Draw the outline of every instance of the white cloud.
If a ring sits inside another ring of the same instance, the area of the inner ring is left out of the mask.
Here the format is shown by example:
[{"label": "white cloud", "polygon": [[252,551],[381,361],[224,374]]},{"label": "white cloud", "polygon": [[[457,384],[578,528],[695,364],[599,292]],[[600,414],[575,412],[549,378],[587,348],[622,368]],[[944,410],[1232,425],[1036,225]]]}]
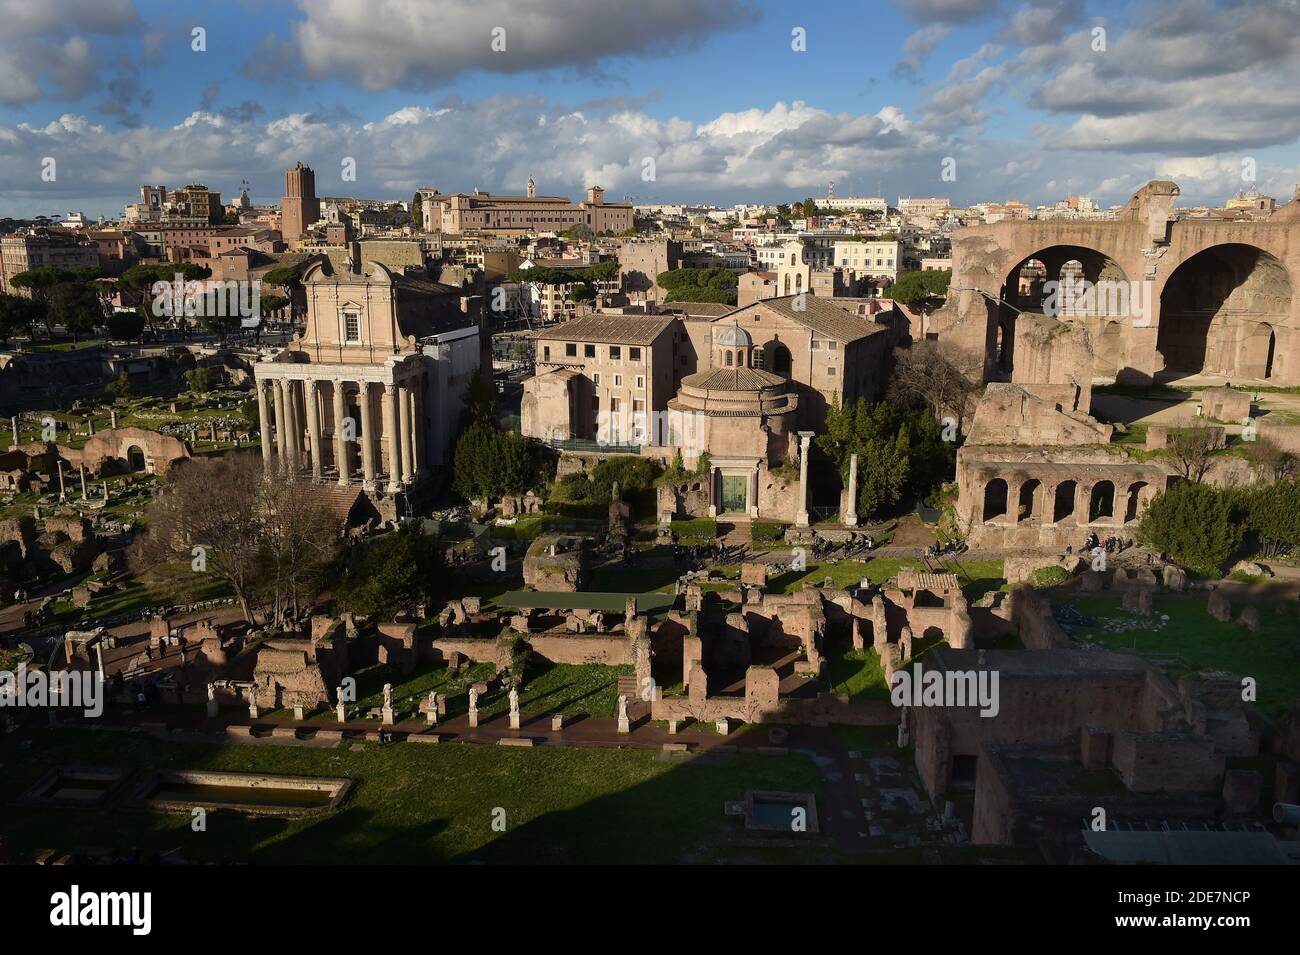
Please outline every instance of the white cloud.
[{"label": "white cloud", "polygon": [[661,0],[633,3],[610,3],[605,0],[554,0],[526,5],[513,0],[441,0],[435,5],[423,0],[297,0],[304,18],[294,23],[290,39],[267,37],[246,69],[259,77],[300,68],[310,80],[339,76],[372,91],[391,88],[430,89],[466,71],[479,70],[511,74],[540,69],[565,68],[594,69],[607,58],[653,52],[696,43],[716,32],[744,27],[758,20],[757,10],[746,0],[715,0],[704,5],[693,0]]}]

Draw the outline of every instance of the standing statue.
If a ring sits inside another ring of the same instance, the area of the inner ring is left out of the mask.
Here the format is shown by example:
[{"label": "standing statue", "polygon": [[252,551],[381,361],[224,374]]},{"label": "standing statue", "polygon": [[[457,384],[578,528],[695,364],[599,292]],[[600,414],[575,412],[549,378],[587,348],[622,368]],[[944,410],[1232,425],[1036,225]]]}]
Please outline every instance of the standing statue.
[{"label": "standing statue", "polygon": [[479,692],[475,686],[471,686],[468,693],[469,699],[469,709],[472,711],[476,711],[478,707],[478,700]]},{"label": "standing statue", "polygon": [[517,687],[512,686],[508,694],[511,715],[517,715],[519,712],[519,695]]},{"label": "standing statue", "polygon": [[619,721],[624,722],[628,720],[628,697],[624,694],[620,694],[617,703],[618,708],[617,715]]},{"label": "standing statue", "polygon": [[393,708],[393,688],[391,683],[386,683],[383,688],[383,706],[390,709]]},{"label": "standing statue", "polygon": [[215,683],[207,683],[207,699],[210,701],[215,701],[216,697],[216,688]]}]

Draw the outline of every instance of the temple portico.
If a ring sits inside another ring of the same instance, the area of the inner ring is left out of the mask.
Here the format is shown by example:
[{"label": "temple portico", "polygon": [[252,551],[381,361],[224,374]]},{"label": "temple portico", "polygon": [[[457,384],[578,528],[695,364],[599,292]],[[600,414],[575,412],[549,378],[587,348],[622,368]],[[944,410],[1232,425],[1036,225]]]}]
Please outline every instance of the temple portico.
[{"label": "temple portico", "polygon": [[310,472],[315,481],[333,481],[343,486],[359,483],[366,491],[394,494],[418,482],[427,472],[422,453],[428,442],[423,434],[427,376],[422,355],[400,356],[380,365],[322,364],[267,360],[256,365],[256,384],[264,461],[270,466]]}]

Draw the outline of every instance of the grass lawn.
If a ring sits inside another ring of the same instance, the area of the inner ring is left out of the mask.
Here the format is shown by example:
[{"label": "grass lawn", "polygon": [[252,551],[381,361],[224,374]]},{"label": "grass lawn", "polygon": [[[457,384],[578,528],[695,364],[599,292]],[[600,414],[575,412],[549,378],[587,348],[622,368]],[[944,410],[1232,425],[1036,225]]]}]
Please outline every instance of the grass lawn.
[{"label": "grass lawn", "polygon": [[[634,667],[591,664],[553,664],[534,657],[530,663],[524,687],[519,696],[522,713],[544,715],[562,712],[570,719],[583,716],[609,718],[615,715],[618,677],[633,675]],[[447,697],[447,717],[464,716],[468,711],[468,690],[472,683],[490,681],[497,669],[493,663],[477,663],[459,675],[452,675],[444,665],[421,665],[410,677],[404,677],[393,666],[372,664],[349,674],[357,679],[357,703],[348,705],[350,713],[381,707],[383,684],[391,682],[399,718],[409,718],[432,689]],[[480,718],[484,720],[509,713],[508,691],[494,688],[479,698]],[[334,720],[333,708],[323,708],[304,715],[308,718]],[[292,710],[282,708],[267,715],[289,716]]]},{"label": "grass lawn", "polygon": [[[826,679],[831,683],[831,692],[849,695],[851,699],[885,699],[889,697],[889,691],[880,657],[870,645],[861,650],[854,650],[847,626],[841,625],[829,628],[825,640]],[[945,642],[937,637],[928,638],[916,636],[913,642],[913,661],[921,659],[928,650]]]},{"label": "grass lawn", "polygon": [[768,587],[772,592],[787,594],[799,591],[804,583],[820,583],[829,577],[835,589],[856,587],[863,578],[867,578],[877,585],[894,576],[904,567],[921,568],[922,561],[912,558],[875,557],[867,561],[845,560],[826,563],[809,563],[805,571],[790,571],[773,578],[769,578]]},{"label": "grass lawn", "polygon": [[[1234,622],[1220,623],[1206,613],[1204,596],[1182,597],[1156,594],[1153,603],[1156,616],[1147,620],[1124,612],[1119,597],[1101,596],[1075,597],[1067,603],[1091,618],[1094,624],[1066,627],[1075,636],[1085,636],[1106,648],[1135,650],[1141,655],[1152,657],[1176,674],[1219,669],[1257,680],[1258,704],[1263,712],[1274,717],[1281,715],[1293,700],[1300,699],[1300,630],[1292,603],[1287,614],[1278,613],[1273,606],[1260,604],[1262,628],[1253,634],[1234,621],[1244,604],[1233,604]],[[1105,630],[1105,621],[1135,621],[1136,628],[1117,632]],[[1156,627],[1160,614],[1169,615],[1169,621],[1164,627]]]},{"label": "grass lawn", "polygon": [[[338,811],[317,818],[258,818],[227,811],[209,812],[206,832],[191,832],[189,814],[158,814],[121,810],[32,809],[6,805],[3,829],[15,861],[28,861],[41,848],[90,846],[182,851],[187,857],[202,861],[247,860],[259,863],[658,863],[748,861],[833,861],[827,839],[814,836],[787,849],[744,833],[742,820],[723,815],[723,801],[741,798],[746,789],[812,791],[824,806],[822,778],[806,757],[741,754],[688,759],[665,758],[657,751],[547,747],[531,750],[462,744],[376,746],[327,750],[294,747],[166,742],[140,734],[97,733],[75,730],[43,730],[30,750],[0,777],[0,795],[8,804],[52,766],[73,763],[107,764],[134,770],[136,781],[152,769],[196,769],[343,776],[356,780],[355,790]],[[504,810],[505,832],[493,831],[494,809]]]}]

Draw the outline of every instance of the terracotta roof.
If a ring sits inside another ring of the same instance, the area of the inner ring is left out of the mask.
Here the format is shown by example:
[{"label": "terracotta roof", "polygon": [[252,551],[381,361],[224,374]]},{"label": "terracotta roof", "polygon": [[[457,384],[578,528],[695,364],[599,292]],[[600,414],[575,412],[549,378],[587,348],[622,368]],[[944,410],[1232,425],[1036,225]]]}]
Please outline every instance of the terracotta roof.
[{"label": "terracotta roof", "polygon": [[727,368],[723,367],[698,372],[683,379],[682,384],[699,389],[714,391],[755,391],[768,387],[784,384],[785,378],[764,370],[745,367],[737,368]]},{"label": "terracotta roof", "polygon": [[675,319],[669,317],[595,315],[568,321],[539,332],[534,337],[539,340],[556,341],[591,342],[648,346],[672,324]]},{"label": "terracotta roof", "polygon": [[867,319],[853,314],[830,299],[809,294],[798,296],[794,295],[762,300],[730,314],[728,318],[737,317],[740,313],[765,308],[776,312],[810,328],[815,332],[844,343],[851,342],[882,331],[883,327]]}]

